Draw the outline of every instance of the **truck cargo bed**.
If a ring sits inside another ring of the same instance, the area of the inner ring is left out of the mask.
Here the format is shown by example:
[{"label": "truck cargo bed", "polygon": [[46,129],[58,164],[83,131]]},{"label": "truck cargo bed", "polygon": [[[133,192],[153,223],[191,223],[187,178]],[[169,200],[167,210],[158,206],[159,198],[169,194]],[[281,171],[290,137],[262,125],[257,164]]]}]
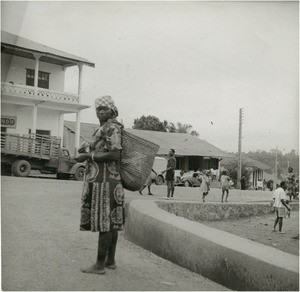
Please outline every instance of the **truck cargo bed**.
[{"label": "truck cargo bed", "polygon": [[32,134],[25,135],[21,136],[17,134],[10,134],[1,132],[1,155],[11,155],[24,157],[31,158],[35,158],[47,160],[54,159],[58,158],[59,154],[60,145],[61,141],[60,138],[48,136]]}]

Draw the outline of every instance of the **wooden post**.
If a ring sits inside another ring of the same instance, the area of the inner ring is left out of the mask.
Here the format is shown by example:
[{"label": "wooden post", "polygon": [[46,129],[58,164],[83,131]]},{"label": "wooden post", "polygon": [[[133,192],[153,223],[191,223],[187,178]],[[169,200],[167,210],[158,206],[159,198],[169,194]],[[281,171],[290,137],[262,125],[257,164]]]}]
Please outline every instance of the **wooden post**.
[{"label": "wooden post", "polygon": [[237,188],[240,189],[241,189],[241,180],[242,162],[242,130],[243,116],[243,112],[244,108],[240,108],[239,111],[239,132],[238,149],[238,160],[237,177]]}]

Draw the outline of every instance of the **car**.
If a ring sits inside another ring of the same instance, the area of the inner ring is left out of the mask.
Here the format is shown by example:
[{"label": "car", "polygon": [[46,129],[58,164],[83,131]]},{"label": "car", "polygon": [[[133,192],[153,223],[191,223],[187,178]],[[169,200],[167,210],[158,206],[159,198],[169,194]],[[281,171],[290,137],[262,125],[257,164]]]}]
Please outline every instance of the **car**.
[{"label": "car", "polygon": [[176,186],[180,186],[184,185],[182,181],[181,170],[175,170],[175,172],[174,179],[175,177],[174,184]]},{"label": "car", "polygon": [[182,182],[185,187],[199,187],[201,183],[199,179],[199,178],[202,173],[199,171],[190,171],[182,175],[181,180]]},{"label": "car", "polygon": [[154,162],[152,168],[156,173],[151,172],[151,176],[153,183],[154,181],[156,185],[162,185],[165,181],[165,174],[162,174],[162,171],[166,170],[167,166],[167,161],[165,158],[156,156],[154,160]]},{"label": "car", "polygon": [[[152,169],[157,173],[155,174],[152,170],[151,175],[152,181],[157,185],[161,185],[165,183],[165,174],[167,173],[162,174],[162,170],[163,171],[167,169],[167,159],[165,158],[156,156],[154,161]],[[183,185],[183,184],[181,180],[181,170],[175,170],[174,181],[174,185],[178,186],[179,185]]]}]

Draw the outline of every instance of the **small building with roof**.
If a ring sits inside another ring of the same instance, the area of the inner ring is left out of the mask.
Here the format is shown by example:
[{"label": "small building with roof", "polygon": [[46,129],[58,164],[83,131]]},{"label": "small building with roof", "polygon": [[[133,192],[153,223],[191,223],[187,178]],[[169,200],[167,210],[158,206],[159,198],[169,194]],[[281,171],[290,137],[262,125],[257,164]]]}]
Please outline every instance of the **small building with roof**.
[{"label": "small building with roof", "polygon": [[[62,138],[64,125],[64,114],[71,113],[76,114],[75,147],[79,146],[80,118],[80,111],[91,106],[81,104],[83,66],[95,67],[95,64],[81,57],[73,55],[69,53],[58,50],[8,32],[2,31],[1,38],[1,59],[2,63],[1,70],[1,105],[2,109],[1,122],[1,132],[6,133],[24,135],[33,135],[37,134],[54,136]],[[79,66],[77,94],[65,92],[65,72],[67,68],[73,66]]]},{"label": "small building with roof", "polygon": [[[130,129],[126,129],[126,131],[146,140],[148,140],[160,146],[157,155],[161,157],[167,157],[171,147],[175,149],[175,155],[177,163],[176,169],[186,171],[190,170],[219,169],[220,160],[225,157],[231,157],[233,156],[209,143],[202,139],[200,139],[189,134],[164,132]],[[72,148],[74,137],[75,123],[70,121],[65,121],[64,139],[64,145],[72,154],[74,150]],[[81,129],[80,136],[81,142],[90,141],[92,134],[99,126],[98,124],[81,123]]]},{"label": "small building with roof", "polygon": [[[263,182],[263,181],[267,182],[272,179],[272,185],[273,187],[273,182],[277,183],[276,179],[273,176],[269,175],[267,171],[270,171],[270,167],[267,165],[261,162],[248,157],[243,156],[245,157],[242,157],[242,165],[243,165],[247,168],[250,173],[250,176],[249,181],[250,185],[247,187],[253,189],[257,189],[259,186],[259,182]],[[232,163],[234,163],[238,164],[238,158],[239,157],[235,156],[234,157],[230,157],[224,158],[221,162],[221,170],[226,168],[226,167]]]}]

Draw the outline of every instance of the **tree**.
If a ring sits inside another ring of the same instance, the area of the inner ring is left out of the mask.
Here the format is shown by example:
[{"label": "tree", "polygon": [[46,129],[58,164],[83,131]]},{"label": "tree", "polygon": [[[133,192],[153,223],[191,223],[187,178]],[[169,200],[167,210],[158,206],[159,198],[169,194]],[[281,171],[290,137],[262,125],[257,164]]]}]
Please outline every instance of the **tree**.
[{"label": "tree", "polygon": [[193,130],[190,132],[190,135],[197,137],[199,137],[199,133],[197,131]]},{"label": "tree", "polygon": [[157,117],[149,115],[147,116],[142,115],[140,118],[134,119],[134,122],[133,129],[145,130],[156,131],[167,132],[167,128],[168,122],[166,121],[161,122]]},{"label": "tree", "polygon": [[198,138],[199,134],[197,131],[193,130],[192,129],[192,125],[190,124],[184,124],[180,122],[177,122],[177,127],[173,124],[175,123],[170,122],[167,127],[167,129],[169,132],[180,133],[187,133]]},{"label": "tree", "polygon": [[177,132],[176,125],[175,127],[174,123],[170,122],[169,124],[168,122],[167,128],[168,132],[175,133]]},{"label": "tree", "polygon": [[[238,161],[236,160],[231,160],[227,165],[226,163],[226,168],[228,172],[228,176],[233,180],[235,186],[237,186],[237,167]],[[247,184],[248,186],[250,181],[251,171],[244,165],[242,165],[241,177],[245,177],[246,187],[247,189]]]},{"label": "tree", "polygon": [[147,116],[142,115],[140,118],[134,119],[134,124],[132,128],[135,129],[144,130],[157,131],[175,133],[186,133],[196,137],[200,136],[198,132],[194,130],[192,130],[192,125],[188,124],[185,124],[178,122],[176,127],[174,123],[170,122],[169,124],[165,119],[162,123],[157,117],[149,115]]}]

